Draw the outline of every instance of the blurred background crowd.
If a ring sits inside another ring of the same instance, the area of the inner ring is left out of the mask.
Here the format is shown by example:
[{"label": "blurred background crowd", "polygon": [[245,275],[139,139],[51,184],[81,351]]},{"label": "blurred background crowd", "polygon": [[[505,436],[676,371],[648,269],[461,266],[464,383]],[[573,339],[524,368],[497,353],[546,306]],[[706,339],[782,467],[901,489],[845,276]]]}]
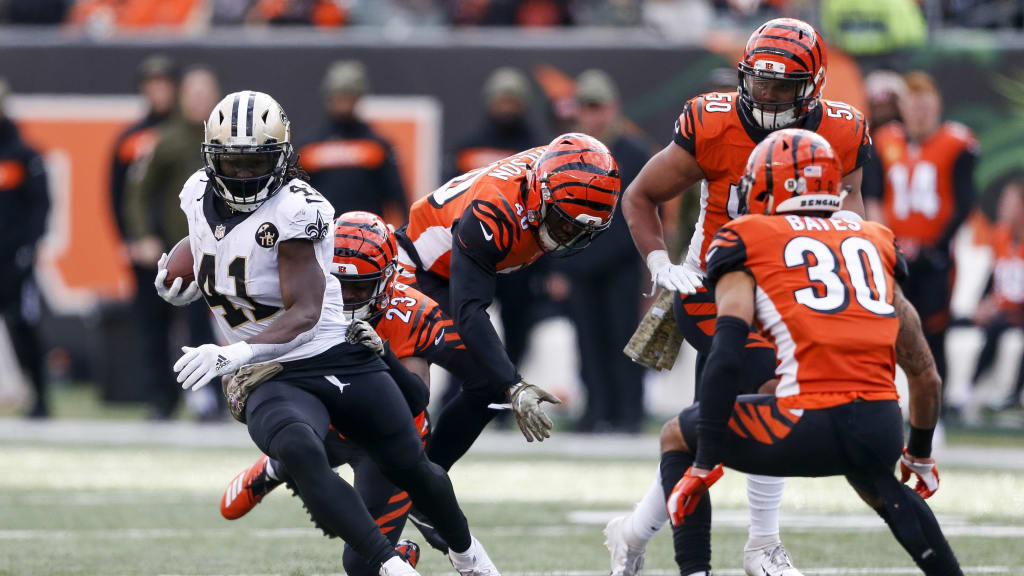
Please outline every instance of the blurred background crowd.
[{"label": "blurred background crowd", "polygon": [[[864,174],[869,216],[894,227],[913,269],[906,291],[918,308],[947,383],[946,421],[1022,426],[1024,279],[1024,82],[1019,39],[1024,3],[1006,0],[182,0],[0,0],[0,16],[11,45],[38,43],[41,66],[0,64],[0,87],[0,305],[7,329],[0,331],[0,410],[44,418],[53,413],[51,400],[69,390],[96,390],[105,402],[144,405],[146,418],[220,420],[226,415],[216,386],[188,396],[187,409],[169,368],[181,345],[214,341],[209,312],[201,301],[181,310],[165,304],[151,288],[157,259],[188,232],[177,201],[181,185],[201,164],[202,123],[223,93],[245,88],[266,90],[279,98],[295,120],[293,138],[313,185],[340,211],[370,210],[401,227],[411,202],[450,178],[546,141],[569,128],[594,135],[609,145],[622,170],[624,190],[652,154],[667,143],[674,116],[686,99],[706,90],[735,90],[735,52],[757,22],[783,13],[814,21],[831,45],[828,97],[856,104],[869,116],[877,155]],[[533,348],[553,348],[557,361],[573,358],[568,380],[552,387],[570,398],[568,413],[578,431],[637,433],[649,412],[673,412],[690,398],[679,382],[692,377],[692,360],[659,381],[620,353],[646,308],[649,279],[620,214],[593,246],[575,258],[546,262],[500,280],[496,313],[512,360],[522,362]],[[444,54],[409,56],[423,47],[395,44],[376,54],[374,38],[320,30],[312,42],[309,27],[420,31],[480,27],[555,28],[539,36],[517,31],[499,41],[454,31],[438,36]],[[662,214],[677,255],[690,240],[699,191],[689,190]],[[1006,46],[971,44],[969,32],[953,46],[939,42],[967,28],[1010,29]],[[96,50],[102,59],[79,55],[120,83],[93,82],[73,59],[77,49]],[[295,54],[270,51],[255,28],[272,24]],[[251,60],[224,30],[255,34],[247,41],[265,46]],[[580,28],[593,35],[563,47],[562,27]],[[459,59],[479,45],[493,51],[461,69]],[[538,327],[557,317],[566,329],[538,335]],[[119,278],[106,283],[75,280],[79,274]],[[82,147],[69,144],[79,128],[91,135]],[[82,123],[111,117],[101,133]],[[548,381],[567,375],[563,368],[534,378]],[[83,165],[97,173],[91,180],[76,177]],[[277,78],[266,77],[267,57],[274,61]],[[632,35],[621,37],[603,28],[620,27]],[[150,45],[146,30],[159,31]]]}]

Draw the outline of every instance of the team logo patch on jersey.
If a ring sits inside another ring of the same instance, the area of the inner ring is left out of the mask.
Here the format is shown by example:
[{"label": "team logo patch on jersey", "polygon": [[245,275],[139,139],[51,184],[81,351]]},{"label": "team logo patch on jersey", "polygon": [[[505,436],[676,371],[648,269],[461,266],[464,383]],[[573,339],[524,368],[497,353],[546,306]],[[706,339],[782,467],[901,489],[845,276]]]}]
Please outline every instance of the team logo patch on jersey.
[{"label": "team logo patch on jersey", "polygon": [[317,218],[315,223],[311,223],[306,226],[305,232],[310,239],[314,241],[319,241],[324,239],[328,233],[328,225],[323,220],[319,212],[317,212]]},{"label": "team logo patch on jersey", "polygon": [[219,240],[223,238],[226,234],[226,228],[223,224],[219,224],[214,228],[214,233],[215,239]]},{"label": "team logo patch on jersey", "polygon": [[265,248],[271,248],[275,245],[279,238],[279,233],[275,225],[270,222],[265,222],[258,228],[255,235],[255,239],[258,245]]}]

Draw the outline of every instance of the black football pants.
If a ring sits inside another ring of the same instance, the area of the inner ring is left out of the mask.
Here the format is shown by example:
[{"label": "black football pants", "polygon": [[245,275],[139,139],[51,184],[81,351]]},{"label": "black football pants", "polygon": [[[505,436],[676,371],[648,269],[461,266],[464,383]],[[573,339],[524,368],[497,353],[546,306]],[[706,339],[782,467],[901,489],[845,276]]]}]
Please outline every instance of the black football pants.
[{"label": "black football pants", "polygon": [[[962,575],[959,565],[934,516],[922,498],[895,478],[894,469],[903,447],[902,419],[897,401],[855,402],[818,410],[793,410],[780,407],[774,395],[743,395],[737,399],[722,452],[725,466],[747,473],[774,476],[816,477],[843,475],[866,501],[875,502],[877,512],[924,573],[930,576]],[[711,492],[703,496],[694,513],[680,526],[672,528],[677,561],[683,575],[710,569]],[[670,450],[662,455],[661,470],[666,499],[694,459],[690,453]],[[679,424],[688,447],[694,452],[698,444],[697,426],[699,415],[699,402],[684,410],[679,416]]]},{"label": "black football pants", "polygon": [[395,553],[393,548],[355,490],[333,471],[324,444],[331,426],[366,452],[390,483],[404,490],[455,550],[466,550],[470,543],[468,524],[455,498],[451,484],[444,470],[427,460],[405,399],[388,373],[383,371],[337,376],[313,376],[289,377],[288,370],[257,388],[249,398],[246,409],[250,436],[262,451],[285,465],[296,489],[317,525],[328,535],[340,537],[371,565],[378,567]]}]

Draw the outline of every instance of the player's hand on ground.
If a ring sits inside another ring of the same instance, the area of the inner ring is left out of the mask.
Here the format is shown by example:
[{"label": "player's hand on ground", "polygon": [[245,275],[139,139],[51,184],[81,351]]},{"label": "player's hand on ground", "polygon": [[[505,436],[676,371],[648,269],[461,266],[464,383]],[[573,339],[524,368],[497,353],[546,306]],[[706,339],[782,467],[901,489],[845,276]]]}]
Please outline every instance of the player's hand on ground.
[{"label": "player's hand on ground", "polygon": [[205,344],[195,348],[186,346],[182,348],[183,354],[174,365],[173,369],[177,374],[177,382],[181,384],[183,389],[197,390],[216,377],[230,374],[250,361],[254,355],[248,343],[242,341],[226,346],[220,346],[213,344]]},{"label": "player's hand on ground", "polygon": [[696,293],[703,283],[703,273],[697,268],[686,262],[682,264],[672,264],[666,250],[655,250],[648,254],[646,261],[652,280],[651,296],[658,286],[667,290],[675,291],[682,295],[687,295]]},{"label": "player's hand on ground", "polygon": [[685,474],[675,485],[667,501],[668,512],[673,526],[683,525],[686,516],[692,514],[695,510],[705,492],[723,476],[723,468],[720,464],[710,471],[693,467],[688,468]]},{"label": "player's hand on ground", "polygon": [[384,343],[371,324],[364,320],[354,320],[349,326],[347,331],[346,338],[349,344],[365,346],[379,356],[383,356],[385,352]]},{"label": "player's hand on ground", "polygon": [[549,438],[553,425],[541,406],[544,401],[554,404],[561,404],[561,399],[536,385],[521,381],[508,389],[508,395],[512,409],[516,417],[519,428],[528,442],[539,441]]},{"label": "player's hand on ground", "polygon": [[198,285],[194,280],[186,287],[182,290],[182,285],[183,279],[180,277],[175,279],[170,287],[165,286],[165,282],[168,272],[166,265],[168,260],[168,255],[164,252],[157,263],[158,271],[154,281],[154,285],[157,292],[160,297],[169,303],[175,306],[186,306],[200,297]]},{"label": "player's hand on ground", "polygon": [[922,498],[926,499],[933,495],[939,488],[939,476],[936,459],[932,458],[918,458],[911,455],[905,449],[900,459],[901,482],[906,483],[913,475],[918,478],[914,489]]}]

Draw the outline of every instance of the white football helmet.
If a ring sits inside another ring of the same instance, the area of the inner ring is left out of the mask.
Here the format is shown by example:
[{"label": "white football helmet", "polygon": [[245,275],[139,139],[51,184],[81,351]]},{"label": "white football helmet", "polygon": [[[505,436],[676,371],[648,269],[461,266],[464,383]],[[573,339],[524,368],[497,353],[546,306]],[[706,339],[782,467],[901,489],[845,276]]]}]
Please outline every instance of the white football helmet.
[{"label": "white football helmet", "polygon": [[281,106],[270,96],[262,92],[240,91],[228,95],[215,106],[205,125],[205,136],[202,148],[205,170],[216,192],[231,209],[251,213],[285,184],[285,174],[293,158],[293,149],[290,140],[290,123]]}]

